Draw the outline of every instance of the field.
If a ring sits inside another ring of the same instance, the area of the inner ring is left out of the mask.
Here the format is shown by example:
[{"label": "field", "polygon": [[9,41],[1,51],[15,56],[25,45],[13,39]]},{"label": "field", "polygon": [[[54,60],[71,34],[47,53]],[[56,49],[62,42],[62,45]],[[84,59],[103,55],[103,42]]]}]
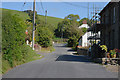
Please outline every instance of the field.
[{"label": "field", "polygon": [[[17,15],[22,19],[25,21],[26,19],[30,19],[27,13],[20,11],[7,9],[2,9],[2,15],[7,14],[8,14],[8,13],[13,15]],[[53,17],[47,16],[47,23],[53,25],[57,27],[58,26],[56,25],[64,19]],[[39,15],[40,20],[45,21],[45,16],[41,15]],[[1,11],[1,7],[0,10]],[[1,13],[0,14],[1,16]]]}]

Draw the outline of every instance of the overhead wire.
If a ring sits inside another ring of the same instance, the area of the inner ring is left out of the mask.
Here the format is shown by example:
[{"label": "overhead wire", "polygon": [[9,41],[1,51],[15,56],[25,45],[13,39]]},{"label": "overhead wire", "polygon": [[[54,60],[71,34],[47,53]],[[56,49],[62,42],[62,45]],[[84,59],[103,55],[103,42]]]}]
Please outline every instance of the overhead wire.
[{"label": "overhead wire", "polygon": [[43,5],[42,0],[40,0],[41,5],[43,12],[44,14],[45,12]]},{"label": "overhead wire", "polygon": [[25,1],[21,9],[22,12],[25,5],[26,5],[26,1]]},{"label": "overhead wire", "polygon": [[[60,2],[62,3],[70,5],[75,7],[82,8],[87,8],[88,10],[88,6],[83,6],[75,4],[68,2]],[[90,8],[89,6],[89,9],[94,9],[92,7]],[[100,6],[99,8],[101,9]]]}]

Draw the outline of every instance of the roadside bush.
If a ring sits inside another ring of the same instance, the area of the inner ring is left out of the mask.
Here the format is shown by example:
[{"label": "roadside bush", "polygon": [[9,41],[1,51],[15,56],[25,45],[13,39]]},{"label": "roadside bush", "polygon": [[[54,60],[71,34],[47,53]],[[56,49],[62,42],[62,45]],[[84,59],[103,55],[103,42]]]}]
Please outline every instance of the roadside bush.
[{"label": "roadside bush", "polygon": [[12,68],[15,64],[15,63],[13,62],[18,61],[24,62],[28,60],[26,59],[31,57],[30,56],[32,57],[34,54],[34,53],[30,47],[26,46],[25,41],[25,37],[26,37],[25,33],[26,27],[27,29],[26,25],[23,20],[22,20],[16,15],[12,15],[9,13],[3,13],[2,20],[2,52],[3,60],[7,60]]},{"label": "roadside bush", "polygon": [[52,46],[52,42],[53,34],[48,28],[44,26],[41,26],[37,28],[36,37],[36,39],[38,43],[39,44],[43,47],[47,47]]},{"label": "roadside bush", "polygon": [[78,39],[74,36],[72,38],[71,36],[68,40],[68,47],[76,47],[78,43]]},{"label": "roadside bush", "polygon": [[2,47],[3,55],[4,59],[8,60],[12,67],[13,63],[13,61],[16,60],[21,60],[22,58],[22,57],[20,49],[20,45],[23,45],[25,42],[25,35],[24,31],[25,33],[25,28],[26,28],[24,23],[16,16],[14,16],[16,15],[12,16],[8,13],[9,14],[4,14],[2,17]]},{"label": "roadside bush", "polygon": [[37,55],[32,49],[32,48],[25,44],[21,46],[21,52],[23,56],[22,59],[23,62],[28,62],[34,59],[32,58]]},{"label": "roadside bush", "polygon": [[[95,44],[94,43],[91,49],[92,57],[93,58],[104,58],[106,55],[106,50],[101,48],[103,47],[102,46],[100,47],[99,45]],[[106,46],[105,48],[107,48]]]}]

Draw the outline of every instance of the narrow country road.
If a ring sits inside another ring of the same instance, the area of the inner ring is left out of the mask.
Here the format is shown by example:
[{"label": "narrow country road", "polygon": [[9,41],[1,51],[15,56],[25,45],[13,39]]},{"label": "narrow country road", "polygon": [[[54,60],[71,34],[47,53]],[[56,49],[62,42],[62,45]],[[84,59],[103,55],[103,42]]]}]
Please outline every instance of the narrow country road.
[{"label": "narrow country road", "polygon": [[117,73],[106,71],[104,67],[101,65],[93,63],[88,60],[83,56],[76,56],[69,53],[71,53],[70,48],[65,47],[61,44],[54,44],[56,51],[51,53],[41,54],[45,56],[45,57],[39,60],[34,61],[18,66],[15,68],[14,68],[4,75],[3,74],[3,78],[116,78],[118,77]]}]

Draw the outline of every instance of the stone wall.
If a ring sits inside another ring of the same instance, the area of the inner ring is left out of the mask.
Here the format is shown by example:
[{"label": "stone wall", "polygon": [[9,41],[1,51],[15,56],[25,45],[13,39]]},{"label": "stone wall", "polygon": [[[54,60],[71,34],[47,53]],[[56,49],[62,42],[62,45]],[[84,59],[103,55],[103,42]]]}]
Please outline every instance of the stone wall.
[{"label": "stone wall", "polygon": [[89,51],[87,49],[79,48],[78,47],[77,52],[79,55],[87,55],[87,51]]}]

